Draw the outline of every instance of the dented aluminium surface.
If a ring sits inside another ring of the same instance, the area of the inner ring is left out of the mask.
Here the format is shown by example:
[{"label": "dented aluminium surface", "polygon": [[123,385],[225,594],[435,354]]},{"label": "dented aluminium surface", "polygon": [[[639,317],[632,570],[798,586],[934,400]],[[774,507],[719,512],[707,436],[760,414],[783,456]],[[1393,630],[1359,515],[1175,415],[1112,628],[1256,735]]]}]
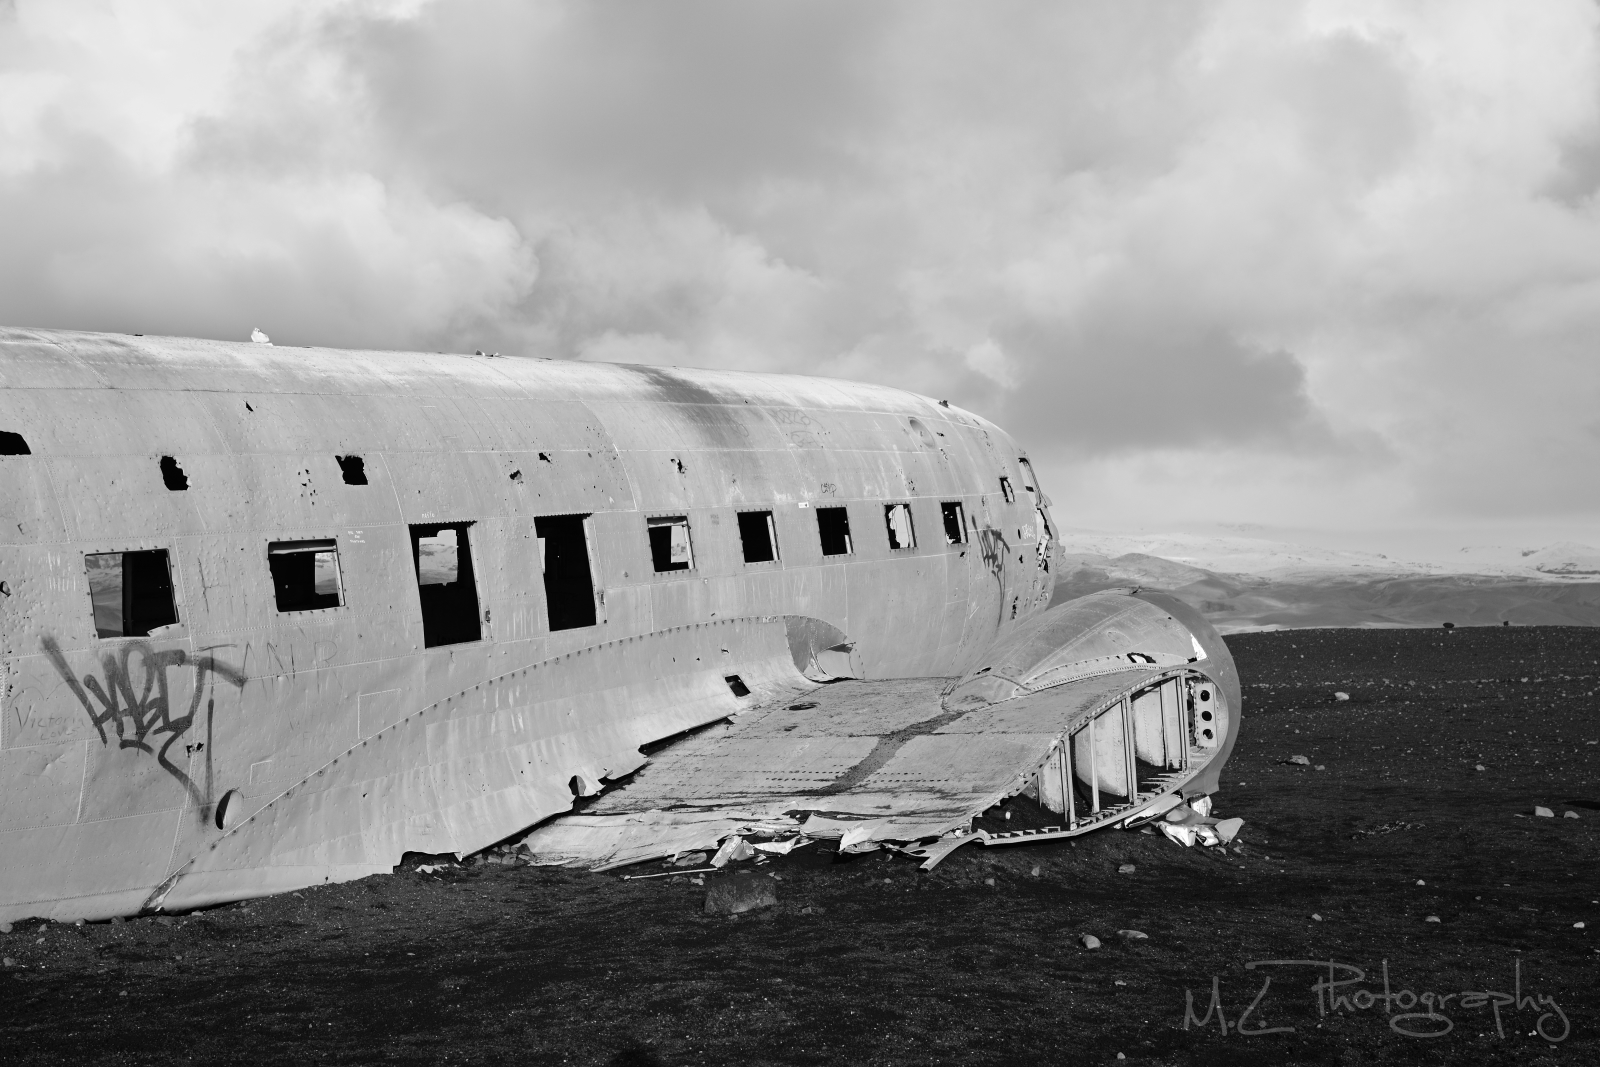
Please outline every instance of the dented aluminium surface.
[{"label": "dented aluminium surface", "polygon": [[[0,917],[102,918],[153,907],[184,908],[389,871],[405,851],[470,853],[526,829],[647,764],[640,747],[728,718],[733,721],[656,753],[651,766],[586,812],[538,831],[610,856],[674,851],[667,822],[781,818],[799,809],[885,819],[879,836],[905,840],[941,833],[1004,793],[1031,789],[1075,830],[1127,819],[1178,794],[1209,793],[1237,730],[1238,688],[1226,650],[1203,620],[1160,598],[1108,592],[1045,611],[1052,587],[1048,507],[1024,454],[1005,432],[973,414],[906,392],[833,380],[519,358],[342,351],[31,330],[0,330]],[[583,845],[580,820],[618,819]]]}]

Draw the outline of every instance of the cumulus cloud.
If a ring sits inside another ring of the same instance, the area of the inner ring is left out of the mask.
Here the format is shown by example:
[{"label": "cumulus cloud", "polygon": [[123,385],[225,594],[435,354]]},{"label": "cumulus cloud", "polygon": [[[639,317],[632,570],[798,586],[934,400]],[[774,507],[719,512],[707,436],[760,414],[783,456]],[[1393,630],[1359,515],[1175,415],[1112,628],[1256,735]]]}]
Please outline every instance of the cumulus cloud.
[{"label": "cumulus cloud", "polygon": [[1594,495],[1577,492],[1600,453],[1593,427],[1600,372],[1587,347],[1600,313],[1600,38],[1593,4],[1563,0],[1513,10],[1500,3],[891,3],[278,0],[249,6],[20,0],[0,9],[0,319],[22,324],[242,336],[255,324],[292,343],[520,350],[567,357],[827,373],[904,385],[991,415],[1029,444],[1068,523],[1238,518],[1287,524],[1469,522],[1510,514],[1595,517]]}]

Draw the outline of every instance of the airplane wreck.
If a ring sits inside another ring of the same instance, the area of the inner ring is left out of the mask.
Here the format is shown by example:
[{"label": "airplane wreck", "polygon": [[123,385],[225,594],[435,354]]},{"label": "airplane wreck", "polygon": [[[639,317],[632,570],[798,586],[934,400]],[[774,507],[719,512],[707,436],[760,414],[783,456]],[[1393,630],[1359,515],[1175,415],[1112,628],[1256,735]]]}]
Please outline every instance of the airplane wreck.
[{"label": "airplane wreck", "polygon": [[954,405],[896,389],[817,378],[494,356],[355,351],[3,328],[0,350],[0,918],[100,919],[158,908],[178,910],[391,871],[406,852],[467,855],[524,833],[540,861],[615,866],[708,846],[737,833],[830,824],[853,841],[889,841],[934,859],[967,840],[972,817],[1020,792],[1060,815],[1060,825],[1013,839],[1071,835],[1145,819],[1212,793],[1239,730],[1239,684],[1227,647],[1197,612],[1157,593],[1112,590],[1053,606],[1051,509],[1023,449],[998,427]]}]

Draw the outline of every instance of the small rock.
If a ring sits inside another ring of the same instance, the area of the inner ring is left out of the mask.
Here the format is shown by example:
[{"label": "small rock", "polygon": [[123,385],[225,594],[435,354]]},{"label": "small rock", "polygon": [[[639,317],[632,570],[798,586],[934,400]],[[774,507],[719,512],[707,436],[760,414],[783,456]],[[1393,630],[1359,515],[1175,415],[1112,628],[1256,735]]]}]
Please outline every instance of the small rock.
[{"label": "small rock", "polygon": [[0,934],[8,934],[12,932],[13,928],[12,924],[8,922],[0,922]]},{"label": "small rock", "polygon": [[996,883],[995,879],[992,876],[984,878],[983,883],[986,886],[993,887]]},{"label": "small rock", "polygon": [[1119,866],[1116,873],[1123,874],[1131,874],[1135,872],[1136,868],[1134,864],[1125,863]]},{"label": "small rock", "polygon": [[1582,921],[1574,923],[1574,929],[1586,929],[1586,924]]},{"label": "small rock", "polygon": [[1533,812],[1536,817],[1545,817],[1554,818],[1554,812],[1549,808],[1542,806],[1535,806]]},{"label": "small rock", "polygon": [[76,926],[82,926],[86,925],[86,920],[80,917],[81,918],[76,919],[73,925]]},{"label": "small rock", "polygon": [[704,909],[707,915],[734,915],[777,905],[775,889],[770,880],[756,879],[717,880],[707,891]]},{"label": "small rock", "polygon": [[1311,917],[1313,921],[1321,922],[1323,919],[1321,915],[1317,913],[1313,913]]},{"label": "small rock", "polygon": [[1475,770],[1479,772],[1486,771],[1486,766],[1480,763],[1475,765]]},{"label": "small rock", "polygon": [[1425,886],[1426,882],[1422,879],[1418,879],[1415,884],[1419,886]]},{"label": "small rock", "polygon": [[1325,765],[1316,765],[1314,768],[1315,771],[1324,771],[1327,769]]},{"label": "small rock", "polygon": [[1125,1053],[1117,1052],[1117,1060],[1125,1060],[1126,1058]]},{"label": "small rock", "polygon": [[1148,935],[1141,931],[1133,929],[1123,929],[1117,931],[1118,936],[1126,940],[1141,940],[1148,939]]},{"label": "small rock", "polygon": [[1344,702],[1350,699],[1348,692],[1338,691],[1334,693],[1334,700],[1338,702]]},{"label": "small rock", "polygon": [[704,864],[709,857],[707,853],[702,851],[698,851],[683,855],[674,860],[673,864],[678,867],[697,866]]},{"label": "small rock", "polygon": [[1440,923],[1441,921],[1440,917],[1436,915],[1428,915],[1424,921],[1430,923]]},{"label": "small rock", "polygon": [[4,957],[0,962],[6,968],[13,968],[19,966],[18,962],[16,959],[9,957]]},{"label": "small rock", "polygon": [[1563,814],[1563,818],[1572,819],[1579,819],[1580,817],[1577,812],[1570,810],[1566,810]]},{"label": "small rock", "polygon": [[1288,762],[1292,764],[1304,766],[1310,766],[1311,762],[1307,756],[1297,754],[1290,757]]},{"label": "small rock", "polygon": [[1082,934],[1079,939],[1080,943],[1085,950],[1093,950],[1098,949],[1101,945],[1100,940],[1095,936],[1091,934]]},{"label": "small rock", "polygon": [[176,924],[176,919],[170,916],[164,915],[155,916],[155,921],[159,924],[166,926],[171,926]]},{"label": "small rock", "polygon": [[1034,865],[1030,872],[1030,876],[1036,878],[1041,876],[1041,865]]},{"label": "small rock", "polygon": [[125,919],[120,916],[113,916],[110,920],[111,923],[120,925],[125,923]]}]

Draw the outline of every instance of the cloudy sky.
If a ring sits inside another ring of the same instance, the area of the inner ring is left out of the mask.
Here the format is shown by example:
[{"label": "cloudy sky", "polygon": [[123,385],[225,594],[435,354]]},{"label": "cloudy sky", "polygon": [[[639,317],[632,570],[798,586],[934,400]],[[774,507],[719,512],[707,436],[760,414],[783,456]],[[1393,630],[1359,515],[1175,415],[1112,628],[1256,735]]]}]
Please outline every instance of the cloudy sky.
[{"label": "cloudy sky", "polygon": [[955,401],[996,419],[1031,447],[1063,524],[1131,529],[1237,523],[1324,533],[1434,531],[1459,540],[1600,538],[1600,7],[1588,0],[1292,3],[1045,3],[428,0],[0,0],[0,323],[244,339],[258,325],[282,343],[535,352],[579,358],[813,372],[891,383]]}]

